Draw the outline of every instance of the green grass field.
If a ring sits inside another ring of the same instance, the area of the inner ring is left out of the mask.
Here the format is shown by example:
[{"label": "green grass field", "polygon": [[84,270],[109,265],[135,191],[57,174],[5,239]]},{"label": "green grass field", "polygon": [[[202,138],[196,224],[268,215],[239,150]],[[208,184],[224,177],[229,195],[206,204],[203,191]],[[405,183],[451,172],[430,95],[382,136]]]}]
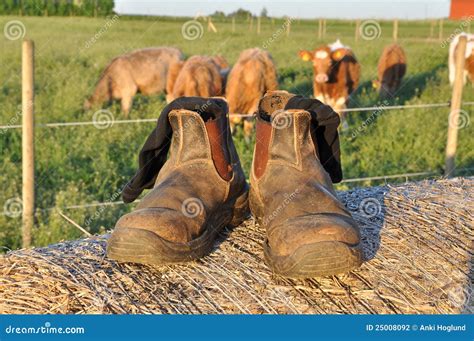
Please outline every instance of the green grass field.
[{"label": "green grass field", "polygon": [[[0,17],[1,29],[11,20],[20,20],[26,28],[26,37],[34,40],[36,47],[36,123],[86,121],[92,120],[94,111],[83,112],[82,102],[91,92],[102,70],[113,57],[138,48],[165,45],[178,46],[188,56],[195,54],[223,54],[232,64],[244,48],[267,46],[278,66],[281,88],[311,97],[311,66],[297,58],[297,50],[310,49],[338,38],[353,48],[362,68],[361,85],[353,97],[352,107],[377,105],[377,95],[371,87],[371,80],[375,78],[377,61],[383,47],[392,41],[391,22],[380,22],[381,36],[373,40],[354,39],[354,22],[328,21],[326,39],[319,41],[317,21],[293,21],[289,38],[281,29],[284,20],[262,20],[261,35],[256,35],[256,20],[251,32],[247,21],[237,22],[234,34],[230,20],[214,22],[219,33],[208,32],[205,24],[202,38],[191,41],[182,38],[181,29],[185,19],[141,18],[122,17],[104,30],[106,19],[77,18]],[[98,233],[112,228],[119,216],[134,206],[119,205],[64,210],[68,206],[119,200],[118,191],[134,173],[140,148],[153,127],[153,123],[113,125],[106,129],[98,129],[93,126],[50,128],[37,128],[36,133],[36,182],[37,218],[33,238],[34,245],[41,245],[81,236],[81,232],[61,218],[52,208],[60,208],[72,219],[92,233]],[[433,170],[441,172],[443,167],[449,108],[400,110],[348,114],[350,129],[341,136],[343,165],[345,178],[351,178]],[[390,104],[412,104],[448,102],[451,96],[447,66],[448,47],[439,40],[430,38],[430,22],[400,22],[399,41],[408,55],[408,73],[397,96]],[[21,140],[20,129],[0,131],[0,244],[4,251],[20,247],[21,217],[11,217],[15,199],[21,197]],[[0,125],[21,124],[21,39],[9,40],[3,35],[0,39]],[[474,164],[474,130],[471,124],[460,130],[457,163],[458,168],[472,168]],[[152,97],[136,96],[130,118],[156,118],[165,104],[163,95]],[[245,143],[239,131],[235,138],[246,172],[250,166],[254,142]],[[459,27],[460,22],[445,22],[444,31],[446,38]],[[473,85],[467,84],[464,91],[464,101],[474,101]],[[124,119],[116,103],[110,108],[116,120]],[[474,107],[464,107],[467,116]],[[364,182],[353,184],[361,186],[375,183]],[[336,186],[341,189],[348,187],[343,184]],[[98,39],[90,43],[94,34]],[[461,174],[473,174],[468,170]]]}]

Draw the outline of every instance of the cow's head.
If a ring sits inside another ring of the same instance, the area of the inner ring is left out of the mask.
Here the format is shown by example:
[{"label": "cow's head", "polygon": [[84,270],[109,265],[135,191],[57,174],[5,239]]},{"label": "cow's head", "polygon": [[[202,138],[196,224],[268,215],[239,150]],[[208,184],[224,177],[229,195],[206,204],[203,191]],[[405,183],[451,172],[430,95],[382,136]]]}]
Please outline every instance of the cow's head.
[{"label": "cow's head", "polygon": [[318,83],[325,83],[329,81],[331,71],[333,67],[336,63],[340,61],[346,56],[348,52],[347,48],[339,48],[333,51],[327,46],[323,46],[311,51],[305,50],[299,51],[299,57],[305,61],[311,61],[313,64],[315,81]]},{"label": "cow's head", "polygon": [[320,83],[324,83],[328,81],[330,69],[332,65],[331,54],[329,47],[323,46],[312,51],[304,50],[300,51],[299,54],[300,58],[305,61],[310,61],[313,63],[314,71],[314,75],[316,82]]}]

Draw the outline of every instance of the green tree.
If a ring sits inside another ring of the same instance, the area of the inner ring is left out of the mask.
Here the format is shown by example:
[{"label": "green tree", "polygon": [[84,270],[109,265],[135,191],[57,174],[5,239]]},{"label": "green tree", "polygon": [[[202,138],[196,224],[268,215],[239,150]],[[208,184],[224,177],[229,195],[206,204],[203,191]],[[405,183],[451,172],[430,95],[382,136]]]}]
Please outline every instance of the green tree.
[{"label": "green tree", "polygon": [[252,13],[250,11],[240,8],[237,11],[233,12],[230,14],[228,15],[231,17],[236,16],[234,17],[241,18],[248,18],[252,16]]}]

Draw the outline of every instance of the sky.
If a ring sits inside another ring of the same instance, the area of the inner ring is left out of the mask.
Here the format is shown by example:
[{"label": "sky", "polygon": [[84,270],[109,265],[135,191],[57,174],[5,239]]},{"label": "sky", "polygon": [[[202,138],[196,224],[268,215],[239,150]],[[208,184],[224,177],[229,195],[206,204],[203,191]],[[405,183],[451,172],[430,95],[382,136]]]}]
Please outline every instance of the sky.
[{"label": "sky", "polygon": [[179,16],[188,16],[193,17],[199,14],[204,15],[212,14],[216,11],[221,11],[227,14],[239,8],[245,8],[257,16],[265,6],[268,11],[268,15],[276,17],[288,16],[298,18],[329,18],[352,19],[389,19],[393,18],[408,19],[442,18],[449,15],[450,0],[364,0],[360,1],[354,0],[328,0],[324,1],[318,0],[293,0],[287,1],[275,0],[271,1],[267,0],[228,1],[224,0],[185,0],[166,1],[150,0],[115,0],[115,11],[120,14],[162,15]]}]

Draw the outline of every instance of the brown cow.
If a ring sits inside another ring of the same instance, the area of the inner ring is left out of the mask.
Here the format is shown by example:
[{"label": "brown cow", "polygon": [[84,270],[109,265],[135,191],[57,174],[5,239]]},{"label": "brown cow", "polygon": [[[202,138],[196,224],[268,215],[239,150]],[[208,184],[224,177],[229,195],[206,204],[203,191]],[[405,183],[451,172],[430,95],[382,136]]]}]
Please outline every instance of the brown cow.
[{"label": "brown cow", "polygon": [[[269,53],[258,48],[253,48],[242,51],[236,63],[230,72],[226,87],[226,96],[229,106],[229,113],[234,114],[253,114],[257,109],[260,98],[268,91],[278,89],[278,84],[277,73],[275,65],[271,56]],[[244,134],[247,140],[251,134],[253,126],[251,119],[243,120]],[[230,120],[231,128],[234,129],[235,125],[242,123],[242,117],[232,117]]]},{"label": "brown cow", "polygon": [[167,101],[170,102],[176,98],[183,96],[198,96],[202,97],[223,96],[225,89],[225,79],[228,72],[228,62],[221,56],[210,57],[206,56],[193,56],[187,60],[175,62],[171,65],[167,80]]},{"label": "brown cow", "polygon": [[379,60],[378,67],[378,78],[372,83],[375,88],[379,89],[381,98],[385,98],[388,96],[393,96],[400,85],[402,79],[406,73],[407,63],[406,55],[402,47],[397,44],[392,44],[385,47]]},{"label": "brown cow", "polygon": [[121,99],[121,110],[127,115],[130,110],[134,95],[139,92],[145,95],[149,95],[156,94],[165,90],[169,66],[172,63],[179,61],[183,59],[183,54],[179,49],[170,47],[162,47],[158,48],[150,48],[138,50],[115,58],[106,68],[102,74],[91,97],[85,101],[84,106],[85,109],[100,105],[107,101],[114,99]]},{"label": "brown cow", "polygon": [[330,106],[343,117],[340,112],[341,109],[345,109],[349,96],[358,86],[360,74],[360,66],[356,59],[352,50],[348,47],[341,44],[339,40],[330,45],[319,47],[312,51],[304,50],[299,52],[299,56],[305,61],[312,61],[314,73],[313,86],[314,97],[324,103]]}]

